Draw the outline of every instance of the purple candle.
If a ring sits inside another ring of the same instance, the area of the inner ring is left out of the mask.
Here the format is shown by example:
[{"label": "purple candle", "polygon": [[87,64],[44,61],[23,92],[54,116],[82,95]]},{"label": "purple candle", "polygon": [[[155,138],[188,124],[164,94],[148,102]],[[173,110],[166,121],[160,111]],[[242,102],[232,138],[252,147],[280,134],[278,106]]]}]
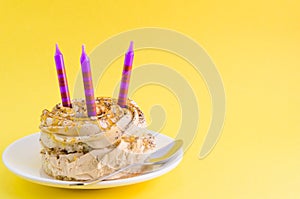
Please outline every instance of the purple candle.
[{"label": "purple candle", "polygon": [[90,66],[90,62],[88,57],[86,53],[85,52],[85,48],[83,44],[82,49],[82,54],[80,60],[82,69],[82,73],[84,86],[86,103],[88,116],[90,117],[95,116],[97,115],[96,110],[95,100],[94,95],[94,91],[93,87],[91,71]]},{"label": "purple candle", "polygon": [[122,74],[122,78],[120,88],[118,100],[118,105],[124,108],[127,106],[127,97],[129,85],[131,73],[132,66],[134,55],[133,47],[133,43],[131,40],[129,48],[125,55],[124,65]]},{"label": "purple candle", "polygon": [[54,58],[55,60],[57,73],[59,82],[61,97],[62,101],[62,105],[65,107],[72,107],[70,99],[68,86],[66,74],[65,69],[63,56],[59,49],[57,43],[56,45],[56,50]]}]

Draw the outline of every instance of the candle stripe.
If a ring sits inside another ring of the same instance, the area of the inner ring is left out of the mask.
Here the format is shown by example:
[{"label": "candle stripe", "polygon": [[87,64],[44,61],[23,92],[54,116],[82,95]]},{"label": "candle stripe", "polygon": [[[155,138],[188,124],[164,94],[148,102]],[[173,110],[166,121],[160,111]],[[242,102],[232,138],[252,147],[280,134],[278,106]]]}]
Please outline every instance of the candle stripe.
[{"label": "candle stripe", "polygon": [[[65,75],[65,68],[61,67],[63,66],[61,64],[58,69],[57,67],[57,73],[61,75]],[[57,55],[55,56],[59,57],[60,60],[64,60],[63,59],[62,55]]]},{"label": "candle stripe", "polygon": [[84,83],[85,83],[87,87],[84,88],[86,89],[90,90],[88,89],[93,89],[93,85],[89,83],[91,82],[89,81],[84,81]]},{"label": "candle stripe", "polygon": [[119,95],[120,94],[127,94],[128,90],[129,89],[120,89]]},{"label": "candle stripe", "polygon": [[[88,76],[86,77],[91,76],[91,70],[89,69],[87,70],[86,70],[81,74],[84,76]],[[83,64],[87,64],[89,63],[85,61]]]},{"label": "candle stripe", "polygon": [[[121,99],[117,102],[120,103],[127,104],[127,101],[125,99]],[[124,108],[127,106],[123,107]]]},{"label": "candle stripe", "polygon": [[127,92],[126,94],[122,94],[118,97],[120,97],[120,100],[125,101],[126,101],[126,98],[125,97],[127,96]]},{"label": "candle stripe", "polygon": [[66,87],[67,85],[66,79],[64,78],[60,78],[58,79],[59,81],[60,87]]},{"label": "candle stripe", "polygon": [[85,75],[81,76],[85,79],[82,80],[85,80],[90,81],[92,78],[92,76],[86,76]]},{"label": "candle stripe", "polygon": [[86,95],[86,98],[89,100],[87,102],[91,101],[95,101],[94,96],[95,95],[88,94],[90,95]]},{"label": "candle stripe", "polygon": [[88,82],[92,80],[92,78],[91,77],[85,78],[87,77],[83,77],[83,81]]},{"label": "candle stripe", "polygon": [[128,87],[128,84],[130,80],[129,78],[122,78],[121,88],[122,87]]},{"label": "candle stripe", "polygon": [[124,65],[123,68],[124,71],[131,71],[132,67],[133,66],[128,66]]},{"label": "candle stripe", "polygon": [[63,98],[61,99],[65,99],[68,100],[68,95],[66,93],[62,93],[61,97]]},{"label": "candle stripe", "polygon": [[84,83],[86,83],[85,87],[85,91],[90,92],[88,93],[92,92],[93,93],[94,92],[93,87],[93,85],[92,85],[87,82]]},{"label": "candle stripe", "polygon": [[126,95],[127,97],[127,93],[119,96],[120,100],[125,101],[127,100]]}]

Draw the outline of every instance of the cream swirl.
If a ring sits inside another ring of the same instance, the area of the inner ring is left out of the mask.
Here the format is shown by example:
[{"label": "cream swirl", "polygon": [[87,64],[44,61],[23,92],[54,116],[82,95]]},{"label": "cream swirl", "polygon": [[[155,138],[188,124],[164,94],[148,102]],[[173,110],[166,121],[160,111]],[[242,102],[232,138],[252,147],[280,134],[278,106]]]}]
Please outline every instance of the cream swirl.
[{"label": "cream swirl", "polygon": [[[133,100],[128,100],[128,108],[122,108],[116,104],[116,99],[105,97],[98,97],[96,100],[97,118],[86,118],[87,115],[85,101],[81,99],[73,100],[72,103],[72,108],[64,107],[60,104],[56,105],[52,110],[53,111],[44,110],[41,116],[41,125],[40,123],[41,135],[40,139],[43,146],[50,148],[58,147],[66,150],[71,153],[75,143],[84,143],[93,148],[103,148],[112,145],[120,139],[125,130],[133,126],[137,126],[142,128],[147,127],[143,113]],[[75,150],[78,151],[77,147]]]}]

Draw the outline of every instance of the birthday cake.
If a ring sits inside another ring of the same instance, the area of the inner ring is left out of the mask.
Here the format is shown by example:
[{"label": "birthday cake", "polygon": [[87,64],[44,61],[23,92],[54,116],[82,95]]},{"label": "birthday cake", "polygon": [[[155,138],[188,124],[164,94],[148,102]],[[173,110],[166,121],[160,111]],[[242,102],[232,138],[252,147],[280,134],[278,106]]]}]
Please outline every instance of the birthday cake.
[{"label": "birthday cake", "polygon": [[[146,158],[147,154],[155,149],[155,139],[151,134],[147,133],[144,115],[134,101],[129,100],[128,104],[128,108],[122,108],[117,104],[115,99],[102,97],[96,99],[97,117],[94,119],[83,119],[82,117],[87,114],[85,100],[72,100],[72,108],[64,107],[60,104],[56,105],[51,111],[44,110],[41,116],[41,121],[40,128],[41,132],[40,137],[40,142],[42,146],[41,154],[42,158],[42,169],[49,175],[61,180],[90,180],[99,178],[129,164],[141,162]],[[141,170],[133,170],[129,172],[122,173],[114,178],[130,176],[141,172]]]},{"label": "birthday cake", "polygon": [[[57,105],[50,111],[45,109],[42,113],[40,126],[40,142],[42,147],[41,151],[42,169],[45,173],[57,179],[81,181],[92,180],[105,176],[121,168],[134,163],[142,163],[155,148],[155,139],[152,134],[147,132],[145,119],[143,113],[133,100],[128,100],[127,95],[133,57],[133,45],[132,41],[125,57],[119,96],[117,100],[109,97],[100,97],[95,99],[94,94],[90,64],[89,59],[85,51],[84,46],[82,47],[81,64],[85,95],[85,99],[76,99],[70,100],[68,86],[62,54],[56,45],[55,61],[59,82],[62,103]],[[120,173],[112,178],[127,177],[141,173],[143,168],[136,168],[128,171]]]}]

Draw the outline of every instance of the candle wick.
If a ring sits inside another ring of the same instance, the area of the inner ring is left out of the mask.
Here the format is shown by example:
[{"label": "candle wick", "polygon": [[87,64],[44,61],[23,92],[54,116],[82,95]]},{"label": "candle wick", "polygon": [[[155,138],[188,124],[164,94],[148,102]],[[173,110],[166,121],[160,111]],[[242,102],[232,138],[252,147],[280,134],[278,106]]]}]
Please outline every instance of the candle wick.
[{"label": "candle wick", "polygon": [[57,42],[56,44],[56,52],[55,53],[56,55],[61,54],[61,52],[59,48]]},{"label": "candle wick", "polygon": [[81,59],[80,60],[82,64],[87,58],[87,55],[85,51],[85,45],[82,45],[82,50]]},{"label": "candle wick", "polygon": [[86,54],[85,51],[85,45],[82,45],[82,54]]},{"label": "candle wick", "polygon": [[131,40],[130,45],[128,49],[128,52],[133,52],[133,41],[132,42]]}]

